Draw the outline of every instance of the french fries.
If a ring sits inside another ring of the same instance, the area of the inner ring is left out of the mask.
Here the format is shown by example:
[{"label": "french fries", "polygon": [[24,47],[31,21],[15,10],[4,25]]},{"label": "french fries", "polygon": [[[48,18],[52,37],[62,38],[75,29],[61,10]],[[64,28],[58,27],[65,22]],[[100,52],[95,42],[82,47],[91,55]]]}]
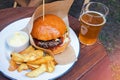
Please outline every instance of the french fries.
[{"label": "french fries", "polygon": [[21,64],[20,65],[17,69],[18,72],[20,72],[24,70],[27,70],[28,68],[27,64],[23,63]]},{"label": "french fries", "polygon": [[13,56],[10,58],[16,62],[24,62],[24,56],[20,54],[16,53],[12,53],[11,55]]},{"label": "french fries", "polygon": [[47,69],[45,64],[43,64],[36,69],[32,71],[27,73],[26,76],[31,77],[31,78],[39,76],[40,74],[46,71],[46,69]]},{"label": "french fries", "polygon": [[53,57],[49,56],[45,56],[45,57],[40,58],[33,61],[27,62],[30,64],[34,64],[38,65],[46,63],[49,61],[53,61],[54,60]]},{"label": "french fries", "polygon": [[41,65],[36,65],[27,63],[27,64],[29,68],[29,69],[33,70],[39,67]]},{"label": "french fries", "polygon": [[50,73],[54,71],[55,67],[55,66],[53,61],[48,61],[47,64],[47,72],[51,72]]},{"label": "french fries", "polygon": [[26,54],[31,52],[35,50],[35,48],[31,46],[28,47],[28,48],[20,52],[20,54]]},{"label": "french fries", "polygon": [[35,50],[29,53],[23,54],[16,53],[12,53],[12,59],[17,62],[27,62],[35,60],[39,58],[43,57],[44,54],[43,51],[39,50]]},{"label": "french fries", "polygon": [[49,72],[50,73],[54,71],[56,63],[53,57],[47,54],[45,56],[44,53],[42,50],[36,50],[34,47],[30,46],[28,48],[19,53],[16,53],[14,52],[11,54],[10,65],[8,69],[10,71],[18,70],[16,71],[20,72],[21,72],[21,71],[30,69],[31,71],[25,74],[27,77],[31,77],[32,78],[36,77],[45,72]]},{"label": "french fries", "polygon": [[44,54],[43,51],[39,50],[35,50],[31,52],[26,54],[23,54],[24,58],[24,62],[27,62],[35,60],[39,58],[42,58]]},{"label": "french fries", "polygon": [[10,65],[8,69],[9,71],[13,71],[17,69],[18,66],[15,61],[11,59],[9,63],[10,63]]}]

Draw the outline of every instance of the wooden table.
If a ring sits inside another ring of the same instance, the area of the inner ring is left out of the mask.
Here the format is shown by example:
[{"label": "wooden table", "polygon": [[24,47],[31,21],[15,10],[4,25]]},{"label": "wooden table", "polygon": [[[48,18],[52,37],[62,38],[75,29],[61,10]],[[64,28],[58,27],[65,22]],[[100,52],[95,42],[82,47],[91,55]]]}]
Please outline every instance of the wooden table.
[{"label": "wooden table", "polygon": [[[110,76],[112,76],[108,73],[111,73],[109,66],[109,60],[106,53],[106,50],[105,50],[103,45],[99,42],[97,42],[97,43],[91,46],[86,46],[81,44],[80,50],[80,54],[78,58],[78,60],[68,73],[67,73],[64,75],[58,78],[57,80],[112,80]],[[36,8],[8,8],[10,9],[6,9],[0,10],[0,31],[6,27],[6,26],[14,21],[24,18],[29,17],[32,15],[35,9]],[[69,16],[70,27],[72,27],[72,28],[78,36],[80,26],[79,25],[79,21],[73,17],[71,16]],[[0,75],[0,80],[10,80],[1,74]]]}]

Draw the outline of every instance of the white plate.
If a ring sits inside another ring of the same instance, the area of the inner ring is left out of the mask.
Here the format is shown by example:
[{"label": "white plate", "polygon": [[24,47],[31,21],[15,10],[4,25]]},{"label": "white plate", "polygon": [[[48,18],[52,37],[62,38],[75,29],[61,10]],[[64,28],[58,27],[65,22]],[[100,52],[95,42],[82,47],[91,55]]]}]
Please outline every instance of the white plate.
[{"label": "white plate", "polygon": [[[35,78],[30,78],[25,76],[25,73],[29,71],[24,71],[20,72],[20,73],[16,71],[12,72],[11,73],[8,69],[9,65],[10,53],[11,52],[7,46],[6,43],[6,37],[13,32],[18,31],[24,28],[27,24],[30,19],[31,18],[26,18],[24,19],[23,19],[16,21],[9,25],[1,31],[0,36],[0,50],[1,48],[0,53],[0,71],[6,76],[13,79],[22,80],[34,80],[32,79],[37,80],[52,80],[56,78],[61,76],[70,70],[70,69],[74,64],[75,62],[65,65],[58,65],[55,67],[55,71],[51,73],[48,73],[46,72],[40,75],[39,77]],[[79,46],[79,41],[76,35],[72,29],[70,27],[70,36],[71,40],[70,44],[71,44],[75,51],[76,56],[78,57],[79,53],[80,45]]]}]

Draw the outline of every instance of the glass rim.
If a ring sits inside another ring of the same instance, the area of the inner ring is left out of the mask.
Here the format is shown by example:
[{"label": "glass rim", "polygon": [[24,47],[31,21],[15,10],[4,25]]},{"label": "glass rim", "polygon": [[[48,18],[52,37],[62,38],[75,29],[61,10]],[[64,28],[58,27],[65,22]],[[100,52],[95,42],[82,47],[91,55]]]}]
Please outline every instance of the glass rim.
[{"label": "glass rim", "polygon": [[[83,12],[85,11],[85,7],[89,6],[91,4],[99,4],[103,6],[105,10],[105,14],[101,13],[102,15],[106,17],[107,16],[109,12],[109,8],[104,4],[100,2],[88,2],[87,4],[83,5],[83,10],[82,8]],[[89,10],[88,9],[88,11],[89,11]],[[96,12],[97,12],[97,11],[96,10]],[[100,12],[99,11],[99,13],[100,13]]]}]

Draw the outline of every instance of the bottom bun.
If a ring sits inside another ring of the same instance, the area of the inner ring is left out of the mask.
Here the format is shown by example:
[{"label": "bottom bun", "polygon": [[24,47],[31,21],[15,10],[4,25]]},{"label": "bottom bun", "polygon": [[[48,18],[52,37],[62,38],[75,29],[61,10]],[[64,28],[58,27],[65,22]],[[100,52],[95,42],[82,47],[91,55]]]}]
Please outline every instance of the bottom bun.
[{"label": "bottom bun", "polygon": [[70,38],[69,41],[65,42],[59,46],[51,50],[53,54],[58,54],[64,51],[68,45],[70,41]]}]

